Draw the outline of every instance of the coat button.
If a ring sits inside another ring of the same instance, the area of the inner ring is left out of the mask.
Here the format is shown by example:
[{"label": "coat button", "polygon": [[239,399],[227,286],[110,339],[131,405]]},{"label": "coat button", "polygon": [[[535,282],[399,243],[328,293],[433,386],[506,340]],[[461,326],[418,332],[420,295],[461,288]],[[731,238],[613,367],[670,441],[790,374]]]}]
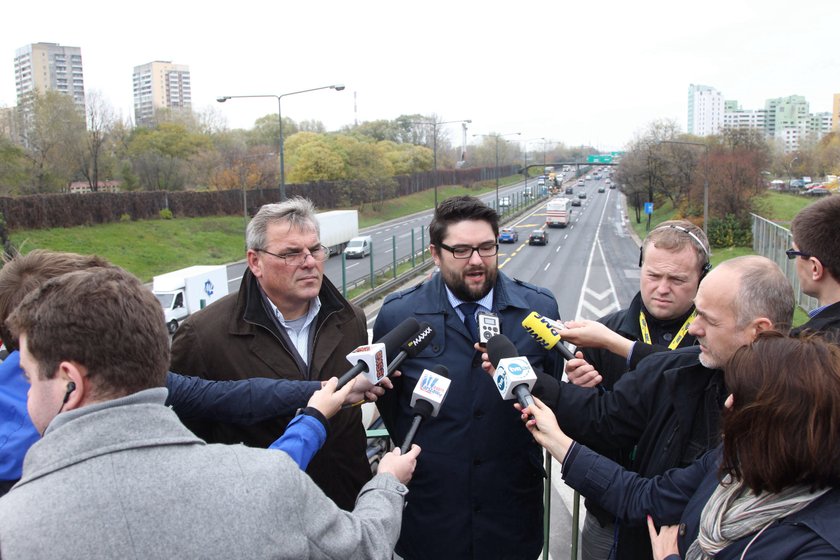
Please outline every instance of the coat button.
[{"label": "coat button", "polygon": [[482,410],[478,410],[474,412],[474,416],[476,419],[480,419],[484,416],[484,412]]},{"label": "coat button", "polygon": [[684,537],[686,534],[686,527],[685,523],[681,523],[678,529],[678,533],[680,537]]}]

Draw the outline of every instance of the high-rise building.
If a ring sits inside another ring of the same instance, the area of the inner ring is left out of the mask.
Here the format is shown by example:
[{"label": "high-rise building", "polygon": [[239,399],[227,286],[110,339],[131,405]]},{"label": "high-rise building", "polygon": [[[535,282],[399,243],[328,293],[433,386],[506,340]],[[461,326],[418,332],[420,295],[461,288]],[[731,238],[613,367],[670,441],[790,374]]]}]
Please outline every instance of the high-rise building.
[{"label": "high-rise building", "polygon": [[700,85],[690,84],[688,94],[688,123],[687,130],[690,135],[705,136],[718,134],[722,131],[724,122],[724,102],[723,95],[712,87]]},{"label": "high-rise building", "polygon": [[15,80],[18,105],[24,105],[27,95],[33,93],[42,94],[52,90],[72,96],[77,107],[84,111],[85,105],[85,95],[81,49],[77,47],[67,47],[54,43],[34,43],[16,50],[14,62]]},{"label": "high-rise building", "polygon": [[840,93],[835,93],[833,96],[833,103],[831,117],[831,130],[836,132],[840,132]]},{"label": "high-rise building", "polygon": [[168,61],[155,61],[150,63],[134,67],[133,78],[133,91],[135,118],[136,126],[150,126],[155,124],[155,112],[160,109],[169,109],[177,111],[191,111],[191,90],[189,66],[174,64]]}]

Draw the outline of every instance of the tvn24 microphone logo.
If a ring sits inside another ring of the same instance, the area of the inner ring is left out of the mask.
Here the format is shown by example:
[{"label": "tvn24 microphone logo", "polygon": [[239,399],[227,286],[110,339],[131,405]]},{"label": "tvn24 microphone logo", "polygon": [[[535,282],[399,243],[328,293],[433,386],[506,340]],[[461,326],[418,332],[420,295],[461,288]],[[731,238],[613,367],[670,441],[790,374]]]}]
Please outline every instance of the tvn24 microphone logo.
[{"label": "tvn24 microphone logo", "polygon": [[508,382],[508,377],[515,379],[515,378],[527,375],[530,368],[526,358],[519,357],[515,358],[509,358],[500,363],[496,370],[495,381],[499,391],[505,392]]}]

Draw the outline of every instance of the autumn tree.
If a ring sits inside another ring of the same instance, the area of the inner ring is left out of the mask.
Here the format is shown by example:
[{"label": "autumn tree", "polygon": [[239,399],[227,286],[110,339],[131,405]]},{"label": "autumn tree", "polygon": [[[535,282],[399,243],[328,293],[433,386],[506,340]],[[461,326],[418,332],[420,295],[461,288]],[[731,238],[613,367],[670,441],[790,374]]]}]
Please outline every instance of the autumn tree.
[{"label": "autumn tree", "polygon": [[181,190],[189,183],[190,159],[202,150],[210,147],[209,139],[204,135],[189,132],[184,125],[177,123],[165,123],[154,129],[140,128],[135,130],[129,143],[128,153],[142,188],[153,190]]}]

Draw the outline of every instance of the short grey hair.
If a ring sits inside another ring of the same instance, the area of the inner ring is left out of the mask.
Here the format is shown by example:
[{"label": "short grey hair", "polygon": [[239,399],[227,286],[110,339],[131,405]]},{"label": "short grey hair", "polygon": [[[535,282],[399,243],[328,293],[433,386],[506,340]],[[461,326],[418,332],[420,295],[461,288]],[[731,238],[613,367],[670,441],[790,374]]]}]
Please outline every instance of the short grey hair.
[{"label": "short grey hair", "polygon": [[263,205],[249,223],[246,230],[246,236],[247,250],[258,250],[265,249],[267,230],[270,225],[280,222],[286,222],[292,228],[307,232],[314,230],[320,237],[320,229],[314,204],[308,199],[301,197],[293,197],[282,202]]},{"label": "short grey hair", "polygon": [[766,317],[772,321],[774,330],[785,333],[791,328],[795,304],[793,288],[778,265],[768,258],[756,255],[748,255],[731,259],[721,263],[718,268],[734,268],[740,275],[738,290],[735,300],[737,324],[740,328],[759,317]]}]

